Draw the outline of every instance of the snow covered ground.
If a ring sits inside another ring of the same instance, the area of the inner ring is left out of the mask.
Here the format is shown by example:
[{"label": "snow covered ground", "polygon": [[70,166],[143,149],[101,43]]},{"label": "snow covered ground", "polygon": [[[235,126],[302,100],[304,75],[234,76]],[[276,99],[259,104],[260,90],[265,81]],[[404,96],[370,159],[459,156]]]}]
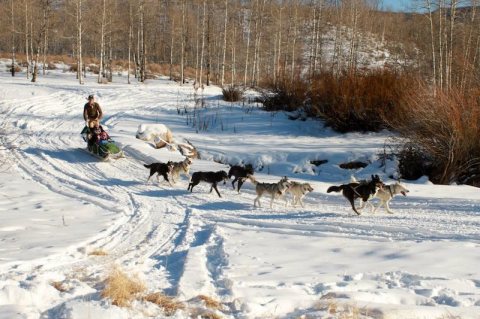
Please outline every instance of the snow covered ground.
[{"label": "snow covered ground", "polygon": [[[221,102],[221,89],[212,87],[197,96],[190,85],[184,86],[162,79],[128,85],[125,78],[115,78],[115,82],[107,85],[96,84],[93,76],[87,77],[85,85],[78,85],[73,74],[52,71],[33,85],[21,75],[13,78],[6,72],[0,73],[0,97],[1,129],[7,133],[1,143],[9,149],[0,149],[0,318],[164,318],[163,309],[144,301],[135,301],[130,308],[120,308],[101,298],[104,280],[115,265],[144,281],[149,292],[163,292],[185,302],[187,308],[174,314],[175,319],[193,316],[189,309],[199,307],[197,295],[203,294],[221,302],[223,306],[213,312],[221,318],[474,318],[480,318],[480,191],[470,186],[437,186],[423,180],[405,184],[410,191],[409,197],[396,197],[392,202],[393,216],[381,210],[374,215],[366,212],[356,217],[342,195],[325,193],[328,186],[348,182],[351,174],[364,179],[375,173],[388,182],[396,164],[393,160],[381,168],[377,156],[382,150],[389,133],[340,135],[322,127],[319,121],[291,121],[282,113],[266,113],[251,104]],[[219,186],[222,198],[209,192],[209,185],[201,184],[191,193],[187,192],[188,180],[184,177],[172,188],[166,183],[145,185],[148,171],[142,164],[155,161],[182,160],[180,153],[154,149],[152,145],[135,138],[136,127],[143,123],[164,123],[171,129],[177,142],[189,141],[196,146],[202,159],[194,161],[191,171],[229,169],[225,164],[253,163],[258,181],[275,182],[285,175],[293,180],[311,183],[315,190],[305,198],[306,208],[284,207],[283,201],[277,201],[271,210],[265,197],[261,208],[253,208],[254,188],[248,181],[238,195],[229,184]],[[84,151],[85,145],[79,134],[83,126],[82,108],[88,94],[95,94],[105,113],[104,123],[111,135],[124,149],[127,158],[102,163]],[[352,160],[370,161],[370,165],[359,171],[341,170],[337,164]],[[310,160],[329,160],[316,168]],[[51,283],[60,283],[66,289],[56,290]]]}]

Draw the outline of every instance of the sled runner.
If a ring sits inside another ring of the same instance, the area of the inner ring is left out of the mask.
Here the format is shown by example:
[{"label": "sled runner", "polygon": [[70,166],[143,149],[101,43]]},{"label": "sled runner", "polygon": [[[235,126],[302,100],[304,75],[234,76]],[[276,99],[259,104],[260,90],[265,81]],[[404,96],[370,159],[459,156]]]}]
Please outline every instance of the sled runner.
[{"label": "sled runner", "polygon": [[107,160],[111,158],[116,159],[120,158],[124,156],[123,152],[109,136],[102,130],[106,138],[101,139],[91,128],[85,126],[82,131],[81,134],[84,140],[87,144],[87,151],[92,155],[102,160]]}]

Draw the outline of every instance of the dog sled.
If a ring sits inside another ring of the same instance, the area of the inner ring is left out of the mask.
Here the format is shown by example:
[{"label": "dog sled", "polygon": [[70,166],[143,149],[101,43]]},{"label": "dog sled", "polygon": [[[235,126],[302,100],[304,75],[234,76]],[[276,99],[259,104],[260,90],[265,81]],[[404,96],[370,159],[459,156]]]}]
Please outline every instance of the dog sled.
[{"label": "dog sled", "polygon": [[99,139],[92,128],[85,126],[81,132],[82,138],[87,144],[86,150],[93,156],[105,161],[111,158],[116,159],[124,157],[124,154],[120,147],[106,134],[107,138],[105,139]]}]

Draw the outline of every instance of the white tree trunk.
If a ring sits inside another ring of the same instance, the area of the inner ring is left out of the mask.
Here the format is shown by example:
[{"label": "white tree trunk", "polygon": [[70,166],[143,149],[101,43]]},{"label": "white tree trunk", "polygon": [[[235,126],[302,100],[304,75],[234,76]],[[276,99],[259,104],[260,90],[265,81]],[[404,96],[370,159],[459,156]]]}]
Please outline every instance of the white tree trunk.
[{"label": "white tree trunk", "polygon": [[203,0],[203,9],[202,28],[202,41],[201,45],[200,64],[199,84],[199,88],[203,88],[203,73],[204,57],[205,39],[206,19],[206,8],[207,0]]},{"label": "white tree trunk", "polygon": [[224,27],[224,31],[223,50],[222,69],[221,74],[221,86],[225,85],[224,84],[225,68],[226,53],[227,47],[227,32],[228,12],[228,0],[225,0],[225,12]]},{"label": "white tree trunk", "polygon": [[129,26],[128,45],[128,62],[127,81],[129,85],[131,83],[130,78],[131,58],[132,39],[133,33],[133,24],[132,7],[130,2],[129,5]]},{"label": "white tree trunk", "polygon": [[84,84],[83,77],[82,69],[83,65],[82,58],[82,0],[77,0],[77,53],[77,57],[78,65],[77,69],[79,82],[80,84]]},{"label": "white tree trunk", "polygon": [[13,76],[15,76],[15,49],[16,51],[15,44],[15,32],[14,13],[14,4],[13,0],[11,0],[11,23],[12,30],[11,28],[12,44],[12,55],[11,74]]},{"label": "white tree trunk", "polygon": [[28,28],[29,30],[28,21],[28,0],[25,0],[25,45],[26,62],[27,66],[26,75],[27,79],[29,79],[30,63],[29,56],[29,38],[28,40],[29,33]]},{"label": "white tree trunk", "polygon": [[102,3],[103,7],[102,8],[102,16],[100,32],[100,57],[99,64],[98,83],[102,83],[103,82],[104,72],[104,66],[105,44],[105,35],[106,13],[106,0],[103,0]]},{"label": "white tree trunk", "polygon": [[181,48],[181,69],[180,73],[181,81],[181,85],[183,85],[184,81],[184,67],[185,47],[185,26],[186,6],[186,0],[182,0],[182,21]]}]

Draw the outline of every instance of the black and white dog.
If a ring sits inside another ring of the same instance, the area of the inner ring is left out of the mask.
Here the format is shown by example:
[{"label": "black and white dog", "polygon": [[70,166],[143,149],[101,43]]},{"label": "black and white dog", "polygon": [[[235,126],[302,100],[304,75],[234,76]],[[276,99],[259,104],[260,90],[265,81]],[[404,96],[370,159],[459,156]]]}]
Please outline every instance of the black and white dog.
[{"label": "black and white dog", "polygon": [[254,170],[252,164],[248,164],[244,166],[235,165],[231,167],[228,173],[228,177],[230,180],[233,175],[235,177],[233,181],[232,182],[232,186],[234,190],[235,188],[235,182],[237,182],[237,190],[240,194],[240,190],[248,175],[252,175],[254,174]]},{"label": "black and white dog", "polygon": [[145,167],[150,169],[150,173],[146,183],[148,183],[151,177],[156,173],[157,173],[157,180],[159,183],[159,176],[162,175],[167,182],[172,186],[172,185],[168,177],[168,175],[172,172],[173,166],[173,162],[169,161],[166,163],[161,163],[161,162],[149,164],[144,164],[144,168]]},{"label": "black and white dog", "polygon": [[[371,206],[371,212],[374,214],[380,207],[384,206],[388,214],[392,214],[394,213],[389,206],[390,201],[392,200],[394,196],[399,195],[407,196],[407,193],[409,193],[409,190],[399,182],[392,184],[384,185],[382,189],[379,189],[377,193],[372,197],[378,198],[380,201],[379,205],[376,207],[370,202],[363,202],[359,210],[364,208],[367,203]],[[352,175],[351,182],[357,182]]]},{"label": "black and white dog", "polygon": [[224,181],[225,185],[227,178],[228,180],[228,176],[226,172],[222,170],[223,171],[211,172],[196,172],[192,174],[191,180],[187,189],[193,192],[193,187],[197,185],[202,181],[212,184],[211,185],[210,194],[214,188],[220,198],[221,196],[217,188],[217,183]]},{"label": "black and white dog", "polygon": [[360,214],[355,207],[355,199],[361,198],[363,202],[367,202],[371,198],[381,189],[383,188],[384,184],[380,179],[378,175],[371,175],[371,181],[365,182],[352,182],[348,184],[344,184],[339,186],[332,186],[327,189],[327,193],[334,192],[342,192],[343,196],[351,203],[352,208],[357,215],[361,215]]}]

